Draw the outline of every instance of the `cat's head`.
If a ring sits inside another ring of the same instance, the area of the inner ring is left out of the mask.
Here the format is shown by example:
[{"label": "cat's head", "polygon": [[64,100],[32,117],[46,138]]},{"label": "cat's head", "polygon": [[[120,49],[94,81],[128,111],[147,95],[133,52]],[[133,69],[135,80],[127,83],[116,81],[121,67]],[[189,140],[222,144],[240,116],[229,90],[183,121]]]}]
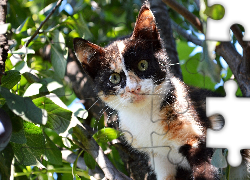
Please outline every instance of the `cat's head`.
[{"label": "cat's head", "polygon": [[124,107],[129,106],[133,106],[142,107],[150,101],[150,95],[157,93],[161,93],[161,91],[163,84],[166,80],[166,76],[168,72],[167,63],[167,56],[162,44],[153,14],[150,9],[148,4],[144,4],[141,9],[138,16],[132,36],[126,39],[116,41],[104,48],[94,44],[86,40],[79,38],[74,38],[74,47],[77,58],[81,62],[84,69],[93,80],[100,98],[110,106],[118,110],[120,105]]}]

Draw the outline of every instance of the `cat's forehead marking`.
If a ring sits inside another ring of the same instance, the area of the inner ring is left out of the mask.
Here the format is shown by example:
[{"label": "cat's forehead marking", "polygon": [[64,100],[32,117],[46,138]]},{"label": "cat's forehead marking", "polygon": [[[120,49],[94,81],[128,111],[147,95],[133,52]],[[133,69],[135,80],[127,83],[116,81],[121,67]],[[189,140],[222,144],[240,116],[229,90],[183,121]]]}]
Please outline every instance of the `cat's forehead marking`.
[{"label": "cat's forehead marking", "polygon": [[125,45],[123,41],[118,41],[117,44],[117,46],[119,50],[119,51],[121,55],[124,51],[125,47]]},{"label": "cat's forehead marking", "polygon": [[122,54],[125,48],[125,44],[121,41],[117,41],[119,42],[115,42],[117,43],[115,44],[118,49],[118,51],[114,53],[117,55],[115,56],[110,64],[111,69],[116,72],[119,73],[120,73],[123,68],[124,70],[123,65],[124,67],[123,62],[123,58]]}]

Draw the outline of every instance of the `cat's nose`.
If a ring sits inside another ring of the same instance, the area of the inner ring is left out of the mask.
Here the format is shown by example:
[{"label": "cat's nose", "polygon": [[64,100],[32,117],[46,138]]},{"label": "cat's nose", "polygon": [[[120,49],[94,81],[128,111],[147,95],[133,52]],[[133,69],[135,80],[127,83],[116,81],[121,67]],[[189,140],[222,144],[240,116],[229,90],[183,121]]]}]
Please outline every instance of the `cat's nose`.
[{"label": "cat's nose", "polygon": [[126,91],[128,92],[137,94],[140,93],[141,87],[142,86],[136,85],[138,86],[130,87],[126,87]]}]

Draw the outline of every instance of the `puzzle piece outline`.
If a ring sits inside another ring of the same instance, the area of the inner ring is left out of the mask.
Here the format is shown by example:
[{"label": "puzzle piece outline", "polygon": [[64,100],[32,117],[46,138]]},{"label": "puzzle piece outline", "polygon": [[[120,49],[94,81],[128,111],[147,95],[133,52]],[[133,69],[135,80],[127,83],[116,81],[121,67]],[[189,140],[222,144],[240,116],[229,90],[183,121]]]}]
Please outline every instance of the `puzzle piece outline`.
[{"label": "puzzle piece outline", "polygon": [[[207,108],[207,114],[213,115],[219,109],[228,110],[227,113],[223,112],[221,113],[225,116],[226,121],[224,126],[220,131],[216,131],[208,130],[207,133],[207,146],[210,147],[223,148],[227,148],[229,152],[228,153],[228,160],[229,164],[235,167],[239,166],[242,162],[242,160],[241,162],[242,156],[240,154],[240,150],[243,149],[250,149],[246,146],[244,147],[241,141],[233,139],[238,135],[231,136],[234,133],[230,133],[233,128],[237,129],[241,128],[241,131],[239,133],[243,131],[246,132],[243,127],[238,125],[244,123],[237,122],[239,123],[234,123],[237,118],[239,122],[238,114],[234,113],[233,108],[234,106],[239,107],[243,110],[249,102],[249,99],[235,96],[238,86],[236,82],[232,80],[227,80],[224,85],[224,89],[226,90],[226,97],[228,98],[222,97],[208,97],[206,98]],[[233,142],[234,143],[228,141],[228,139],[232,140]],[[236,154],[240,155],[240,159],[238,155],[236,159]],[[236,153],[236,147],[237,148],[237,152],[239,153]],[[243,134],[240,136],[243,136],[244,132]],[[228,146],[232,144],[230,147]],[[235,159],[234,161],[232,160]]]},{"label": "puzzle piece outline", "polygon": [[[243,0],[239,0],[236,4],[235,1],[231,0],[208,0],[207,4],[208,4],[209,7],[219,4],[224,7],[225,11],[225,13],[222,19],[218,20],[212,20],[214,19],[208,17],[207,22],[206,40],[227,41],[231,41],[230,36],[230,27],[235,24],[239,24],[243,26],[245,29],[244,38],[243,36],[243,41],[249,41],[250,39],[250,33],[247,31],[250,30],[250,26],[246,17],[248,17],[247,14],[249,14],[250,15],[248,10],[247,7],[247,1]],[[236,8],[237,13],[232,13],[236,11],[235,10]]]}]

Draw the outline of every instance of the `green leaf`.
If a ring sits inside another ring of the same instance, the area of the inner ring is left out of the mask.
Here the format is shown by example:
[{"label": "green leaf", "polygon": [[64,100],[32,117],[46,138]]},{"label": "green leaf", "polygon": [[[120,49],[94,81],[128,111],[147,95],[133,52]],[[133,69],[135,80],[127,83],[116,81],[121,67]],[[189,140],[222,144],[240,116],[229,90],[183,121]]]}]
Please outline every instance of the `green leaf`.
[{"label": "green leaf", "polygon": [[45,127],[47,127],[57,132],[58,134],[66,131],[70,123],[72,112],[68,110],[62,108],[56,104],[51,100],[45,97],[42,97],[38,98],[33,100],[33,101],[35,105],[42,109],[45,109],[47,112],[48,121]]},{"label": "green leaf", "polygon": [[45,139],[46,140],[45,147],[46,147],[45,154],[44,158],[51,163],[57,165],[62,165],[62,154],[59,148],[52,142],[48,136],[44,133]]},{"label": "green leaf", "polygon": [[225,157],[222,152],[222,149],[216,149],[212,157],[212,165],[213,165],[218,168],[226,168],[227,166],[227,162]]},{"label": "green leaf", "polygon": [[29,48],[30,47],[23,46],[22,48],[15,51],[10,52],[13,54],[27,55],[28,54],[35,54],[35,51],[34,50]]},{"label": "green leaf", "polygon": [[24,97],[29,97],[39,94],[39,89],[44,85],[40,83],[32,83],[26,90],[23,96]]},{"label": "green leaf", "polygon": [[29,97],[37,95],[43,96],[45,94],[49,94],[51,92],[59,96],[65,96],[65,93],[63,84],[50,78],[44,78],[38,83],[34,83],[29,86],[26,90],[23,96],[25,97]]},{"label": "green leaf", "polygon": [[85,22],[84,18],[82,14],[79,14],[79,19],[78,19],[76,24],[77,26],[78,32],[83,35],[80,37],[85,38],[89,38],[93,37],[93,36],[88,27],[86,22]]},{"label": "green leaf", "polygon": [[66,139],[64,137],[60,136],[54,131],[53,130],[48,128],[45,128],[43,129],[46,134],[53,142],[53,143],[57,145],[57,147],[64,147],[62,139]]},{"label": "green leaf", "polygon": [[202,74],[196,71],[200,62],[200,54],[196,54],[196,55],[192,57],[185,61],[186,62],[181,65],[182,75],[183,73],[183,79],[186,84],[202,88],[211,89],[209,90],[214,90],[214,87],[216,83],[212,81],[210,77],[205,76],[205,74]]},{"label": "green leaf", "polygon": [[117,139],[121,134],[121,132],[116,130],[112,128],[103,128],[93,135],[93,138],[99,143],[106,143],[113,140],[113,139]]},{"label": "green leaf", "polygon": [[183,76],[183,79],[186,84],[207,89],[214,90],[215,82],[211,81],[211,78],[207,77],[205,77],[206,74],[198,71],[198,66],[201,60],[200,59],[200,55],[199,53],[191,57],[190,56],[191,52],[195,49],[193,47],[189,47],[187,43],[185,42],[180,41],[178,42],[177,43],[177,49],[179,56],[181,67],[182,72]]},{"label": "green leaf", "polygon": [[207,76],[211,77],[211,79],[215,82],[219,83],[221,78],[220,73],[220,69],[219,65],[214,63],[215,56],[214,52],[216,47],[217,42],[215,41],[204,41],[203,44],[203,52],[201,58],[201,60],[198,67],[197,71],[200,72],[201,72]]},{"label": "green leaf", "polygon": [[65,45],[65,41],[63,36],[62,33],[56,30],[54,32],[53,40],[53,44],[51,44],[51,58],[52,64],[56,74],[57,74],[60,79],[64,79],[63,78],[65,74],[66,68],[66,62],[68,54],[68,50]]},{"label": "green leaf", "polygon": [[89,154],[85,152],[84,155],[84,160],[89,169],[94,169],[96,165],[96,162],[93,157]]},{"label": "green leaf", "polygon": [[86,119],[88,116],[88,111],[84,109],[80,108],[78,110],[74,112],[74,115],[77,117],[81,117],[79,118]]},{"label": "green leaf", "polygon": [[27,26],[30,19],[30,17],[27,17],[24,21],[14,32],[15,34],[19,34],[19,33],[24,31],[27,30],[28,27]]},{"label": "green leaf", "polygon": [[5,70],[6,72],[12,69],[13,67],[12,63],[9,58],[5,61]]},{"label": "green leaf", "polygon": [[114,146],[110,146],[111,151],[109,151],[111,152],[107,155],[110,160],[115,166],[118,169],[125,174],[128,175],[128,174],[124,165],[124,162],[122,160],[118,151]]},{"label": "green leaf", "polygon": [[14,143],[10,143],[12,144],[15,156],[16,160],[17,158],[17,163],[24,165],[29,165],[27,166],[34,165],[40,167],[44,167],[41,162],[41,157],[44,153],[45,155],[45,139],[42,132],[41,128],[32,123],[26,122],[24,120],[24,126],[25,136],[27,140],[27,143],[23,144]]},{"label": "green leaf", "polygon": [[180,41],[178,42],[177,43],[177,49],[180,61],[181,60],[187,60],[189,57],[191,53],[194,49],[194,47],[187,46],[189,45],[185,42],[181,41]]},{"label": "green leaf", "polygon": [[11,140],[10,141],[14,143],[23,144],[27,143],[27,139],[26,139],[24,130],[23,129],[17,132],[12,132]]},{"label": "green leaf", "polygon": [[58,96],[65,96],[65,94],[64,87],[62,82],[59,82],[53,79],[49,78],[46,78],[42,79],[41,83],[46,86],[49,92],[52,92]]},{"label": "green leaf", "polygon": [[7,71],[6,73],[7,74],[2,77],[2,82],[1,86],[4,87],[5,87],[9,89],[13,88],[20,80],[21,78],[20,72],[15,70],[9,70],[11,71]]},{"label": "green leaf", "polygon": [[29,72],[26,72],[22,74],[26,79],[29,83],[39,82],[40,80],[38,77],[33,74]]},{"label": "green leaf", "polygon": [[5,88],[0,86],[0,93],[3,98],[5,98],[7,104],[9,108],[10,109],[17,115],[19,116],[26,121],[31,122],[37,123],[39,124],[43,124],[43,125],[47,123],[47,112],[44,110],[40,109],[34,105],[30,98],[24,98],[22,97],[9,92],[9,90]]}]

